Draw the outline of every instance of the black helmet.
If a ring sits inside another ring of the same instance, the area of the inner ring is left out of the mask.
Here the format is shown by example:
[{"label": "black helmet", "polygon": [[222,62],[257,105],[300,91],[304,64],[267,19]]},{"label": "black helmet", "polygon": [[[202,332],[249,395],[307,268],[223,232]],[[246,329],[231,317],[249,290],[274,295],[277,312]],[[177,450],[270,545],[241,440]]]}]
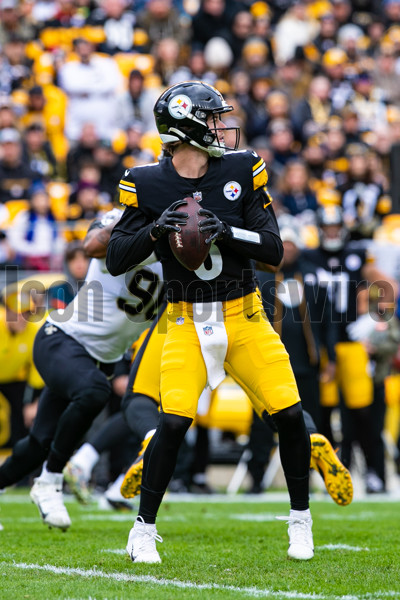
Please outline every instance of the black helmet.
[{"label": "black helmet", "polygon": [[[178,83],[164,91],[156,102],[154,108],[154,112],[157,128],[161,138],[164,143],[181,141],[192,145],[205,151],[211,156],[221,157],[227,149],[236,151],[239,141],[239,127],[223,127],[224,131],[234,130],[236,134],[235,146],[231,147],[225,146],[224,142],[218,141],[218,122],[216,117],[221,114],[232,111],[233,107],[227,104],[222,95],[213,87],[208,84],[198,81]],[[207,122],[207,117],[213,114],[214,127],[210,128]]]},{"label": "black helmet", "polygon": [[[316,214],[316,221],[318,229],[320,244],[323,249],[329,252],[336,252],[342,249],[349,237],[349,233],[343,218],[343,211],[341,207],[336,205],[326,205],[318,208]],[[325,226],[335,225],[341,228],[336,236],[327,235],[326,231],[324,229]]]}]

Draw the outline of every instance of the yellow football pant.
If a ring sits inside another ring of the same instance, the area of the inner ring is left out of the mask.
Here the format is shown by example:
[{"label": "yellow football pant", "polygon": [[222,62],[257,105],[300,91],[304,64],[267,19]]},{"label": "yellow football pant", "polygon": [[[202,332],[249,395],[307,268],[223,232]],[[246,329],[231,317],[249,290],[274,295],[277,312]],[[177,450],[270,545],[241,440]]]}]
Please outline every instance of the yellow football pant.
[{"label": "yellow football pant", "polygon": [[[263,310],[261,299],[256,292],[244,297],[223,302],[224,321],[228,339],[228,346],[224,368],[247,393],[259,414],[265,409],[271,414],[298,403],[300,399],[288,355],[279,337],[270,324]],[[167,305],[167,334],[163,349],[161,363],[161,399],[163,411],[192,418],[196,416],[198,399],[207,382],[207,372],[193,319],[193,304],[181,302]]]},{"label": "yellow football pant", "polygon": [[339,402],[338,388],[341,391],[345,405],[351,409],[357,409],[366,407],[372,404],[373,400],[373,381],[368,369],[369,359],[366,351],[360,342],[341,342],[336,345],[336,381],[325,384],[321,384],[321,406],[332,407],[338,406]]}]

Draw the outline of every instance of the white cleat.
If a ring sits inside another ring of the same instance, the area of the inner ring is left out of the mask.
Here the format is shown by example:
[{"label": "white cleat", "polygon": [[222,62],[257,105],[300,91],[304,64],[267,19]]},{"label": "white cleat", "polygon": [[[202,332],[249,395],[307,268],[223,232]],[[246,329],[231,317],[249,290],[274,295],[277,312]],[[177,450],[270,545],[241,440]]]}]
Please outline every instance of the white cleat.
[{"label": "white cleat", "polygon": [[55,527],[64,530],[68,529],[72,523],[63,501],[62,485],[63,485],[63,474],[54,473],[52,476],[53,481],[46,481],[39,477],[34,480],[34,484],[30,492],[30,496],[32,500],[38,508],[43,521],[46,524],[50,527]]},{"label": "white cleat", "polygon": [[161,563],[161,559],[156,548],[156,541],[163,542],[162,538],[157,533],[155,524],[146,524],[141,516],[138,516],[133,527],[130,531],[126,550],[133,562],[140,563]]},{"label": "white cleat", "polygon": [[295,517],[292,513],[289,517],[277,517],[278,520],[285,520],[289,526],[288,530],[289,538],[289,542],[288,557],[297,560],[309,560],[313,558],[314,554],[314,549],[312,531],[312,520],[311,516],[297,516],[300,511],[296,511],[297,513]]}]

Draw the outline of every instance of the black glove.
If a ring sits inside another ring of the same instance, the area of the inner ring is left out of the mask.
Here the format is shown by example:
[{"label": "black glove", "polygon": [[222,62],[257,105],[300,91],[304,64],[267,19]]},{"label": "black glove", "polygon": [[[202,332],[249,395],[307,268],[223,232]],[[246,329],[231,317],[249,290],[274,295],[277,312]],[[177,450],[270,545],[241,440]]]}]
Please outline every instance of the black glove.
[{"label": "black glove", "polygon": [[179,200],[170,205],[160,216],[154,223],[154,225],[150,233],[152,237],[158,239],[166,233],[174,232],[178,232],[181,230],[179,225],[185,225],[188,217],[188,213],[176,211],[176,207],[186,204],[188,203],[184,200]]},{"label": "black glove", "polygon": [[200,209],[199,214],[208,218],[199,222],[199,229],[201,233],[210,232],[211,235],[204,241],[208,244],[215,240],[221,240],[225,235],[229,235],[230,229],[228,225],[224,222],[219,219],[213,212],[207,209]]}]

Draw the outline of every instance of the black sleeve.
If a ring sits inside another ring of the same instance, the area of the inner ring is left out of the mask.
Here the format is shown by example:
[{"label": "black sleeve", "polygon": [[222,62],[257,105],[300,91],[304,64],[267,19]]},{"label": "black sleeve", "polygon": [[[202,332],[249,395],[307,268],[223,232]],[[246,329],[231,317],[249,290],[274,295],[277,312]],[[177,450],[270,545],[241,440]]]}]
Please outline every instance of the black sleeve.
[{"label": "black sleeve", "polygon": [[150,232],[153,226],[143,212],[137,208],[127,206],[121,219],[117,225],[113,229],[107,249],[106,260],[106,266],[110,273],[115,276],[124,273],[131,268],[147,259],[154,250],[155,245],[150,236]]},{"label": "black sleeve", "polygon": [[[321,318],[321,343],[325,348],[330,362],[336,362],[336,356],[335,347],[339,339],[338,323],[333,316],[333,307],[325,289],[322,299],[320,294],[318,294],[318,300],[322,303]],[[322,289],[320,285],[320,290]]]},{"label": "black sleeve", "polygon": [[271,203],[271,197],[261,188],[255,191],[250,201],[246,202],[244,219],[245,221],[245,228],[249,231],[260,234],[260,243],[249,242],[236,239],[233,237],[226,240],[226,245],[247,258],[276,266],[281,262],[283,255],[283,245],[280,237],[278,224]]}]

